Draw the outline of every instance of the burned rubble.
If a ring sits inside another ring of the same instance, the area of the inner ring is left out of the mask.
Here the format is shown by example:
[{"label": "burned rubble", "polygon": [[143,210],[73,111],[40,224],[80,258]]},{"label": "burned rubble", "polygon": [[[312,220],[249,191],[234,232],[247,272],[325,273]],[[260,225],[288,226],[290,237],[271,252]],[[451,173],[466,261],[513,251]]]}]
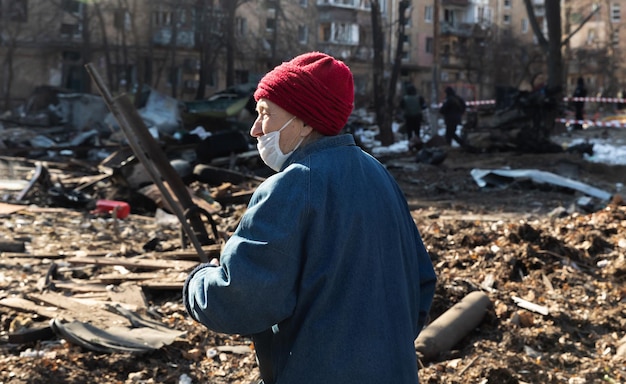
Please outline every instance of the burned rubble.
[{"label": "burned rubble", "polygon": [[[244,336],[214,334],[187,318],[179,294],[187,273],[201,261],[167,199],[101,104],[96,108],[97,98],[56,94],[74,113],[55,118],[41,116],[61,110],[32,102],[28,110],[1,117],[0,141],[4,146],[0,160],[0,218],[0,320],[1,382],[8,383],[203,383],[250,383],[258,377],[252,342]],[[424,331],[431,341],[416,340],[416,357],[420,359],[422,383],[626,383],[626,203],[613,187],[623,181],[624,167],[587,164],[579,153],[470,153],[457,148],[447,150],[445,159],[436,164],[415,162],[415,152],[379,156],[400,183],[439,277],[429,325],[469,320],[452,344],[436,340],[446,335],[434,327]],[[159,118],[138,109],[194,204],[207,213],[200,216],[207,235],[200,248],[207,257],[218,257],[223,240],[232,234],[254,189],[270,174],[251,146],[243,144],[240,120],[230,134],[211,132],[210,124],[172,128],[171,122],[200,120],[168,116]],[[591,197],[592,203],[580,204],[586,190],[500,179],[500,184],[480,187],[470,173],[473,169],[535,169],[565,176],[611,194]],[[242,105],[239,118],[247,116],[242,98],[227,96]],[[89,104],[89,113],[78,108]]]}]

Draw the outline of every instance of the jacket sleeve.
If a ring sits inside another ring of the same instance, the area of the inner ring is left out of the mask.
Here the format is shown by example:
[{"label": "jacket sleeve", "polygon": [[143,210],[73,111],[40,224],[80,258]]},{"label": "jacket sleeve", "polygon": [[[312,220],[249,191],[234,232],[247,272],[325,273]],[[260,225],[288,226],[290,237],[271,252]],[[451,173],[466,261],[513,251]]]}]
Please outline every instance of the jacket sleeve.
[{"label": "jacket sleeve", "polygon": [[255,192],[248,208],[232,237],[226,243],[222,253],[219,268],[206,264],[200,266],[189,275],[184,285],[183,296],[188,313],[196,320],[215,331],[224,333],[253,334],[267,329],[290,316],[295,308],[297,283],[301,267],[301,236],[305,232],[302,227],[306,217],[307,201],[306,193],[298,188],[298,179],[281,172],[265,181]]},{"label": "jacket sleeve", "polygon": [[434,297],[437,279],[436,274],[428,253],[425,251],[420,253],[418,257],[420,266],[419,270],[420,292],[420,300],[418,324],[418,334],[427,323],[429,320],[429,313]]}]

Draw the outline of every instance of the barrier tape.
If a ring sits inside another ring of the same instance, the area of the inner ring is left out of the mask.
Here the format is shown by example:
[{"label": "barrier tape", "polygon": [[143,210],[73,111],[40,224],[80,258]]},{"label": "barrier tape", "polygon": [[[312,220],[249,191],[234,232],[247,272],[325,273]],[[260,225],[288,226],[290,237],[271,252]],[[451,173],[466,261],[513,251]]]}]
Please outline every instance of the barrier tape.
[{"label": "barrier tape", "polygon": [[495,100],[478,100],[474,101],[467,101],[466,104],[471,106],[472,105],[484,105],[495,104]]},{"label": "barrier tape", "polygon": [[594,102],[619,103],[626,103],[626,99],[620,98],[595,97],[567,97],[563,99],[565,100],[563,101],[585,101]]},{"label": "barrier tape", "polygon": [[[596,97],[564,97],[562,101],[584,101],[589,102],[612,103],[622,103],[626,104],[626,99],[620,98]],[[495,100],[483,100],[467,101],[466,104],[469,105],[485,105],[496,104]]]},{"label": "barrier tape", "polygon": [[571,124],[590,125],[598,127],[615,127],[619,128],[626,127],[626,122],[614,121],[606,121],[584,120],[558,119],[557,119],[554,121],[567,124]]}]

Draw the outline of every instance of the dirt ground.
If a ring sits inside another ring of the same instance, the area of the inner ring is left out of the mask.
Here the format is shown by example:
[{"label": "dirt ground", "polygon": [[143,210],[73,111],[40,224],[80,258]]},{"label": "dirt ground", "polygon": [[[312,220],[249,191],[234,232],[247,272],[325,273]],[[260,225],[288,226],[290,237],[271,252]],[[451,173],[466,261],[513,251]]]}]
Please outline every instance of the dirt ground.
[{"label": "dirt ground", "polygon": [[[590,163],[577,154],[519,154],[512,152],[474,154],[451,148],[441,165],[418,164],[410,153],[382,158],[402,187],[439,276],[436,294],[431,314],[433,320],[473,291],[485,291],[491,303],[482,321],[449,350],[442,351],[433,361],[421,361],[420,377],[421,383],[569,383],[626,383],[626,206],[616,191],[616,183],[626,184],[626,167]],[[58,338],[27,344],[10,344],[7,339],[11,326],[30,314],[0,306],[2,337],[0,341],[0,383],[250,383],[259,378],[252,347],[247,338],[212,333],[187,318],[178,290],[146,290],[151,312],[166,326],[187,332],[185,336],[158,350],[140,355],[125,353],[97,353],[86,350]],[[62,221],[52,213],[20,213],[1,218],[0,237],[26,238],[52,251],[113,242],[80,220]],[[581,194],[567,190],[520,181],[498,188],[479,189],[469,172],[474,168],[503,168],[544,170],[568,177],[615,194],[611,202],[594,201],[593,207],[576,205]],[[0,298],[35,290],[36,281],[45,275],[49,266],[40,260],[13,261],[2,257],[0,277]],[[130,248],[138,249],[154,235],[154,229],[132,215],[119,228]],[[241,212],[241,207],[227,207],[218,217],[218,225],[223,232],[233,231],[232,217]],[[521,308],[516,298],[539,305],[540,311]],[[172,230],[159,233],[175,244],[178,233]],[[607,135],[606,130],[588,130],[579,135]],[[75,228],[55,228],[61,221],[66,227],[75,223]],[[45,322],[49,319],[34,317],[34,322]],[[624,135],[613,129],[608,134]]]}]

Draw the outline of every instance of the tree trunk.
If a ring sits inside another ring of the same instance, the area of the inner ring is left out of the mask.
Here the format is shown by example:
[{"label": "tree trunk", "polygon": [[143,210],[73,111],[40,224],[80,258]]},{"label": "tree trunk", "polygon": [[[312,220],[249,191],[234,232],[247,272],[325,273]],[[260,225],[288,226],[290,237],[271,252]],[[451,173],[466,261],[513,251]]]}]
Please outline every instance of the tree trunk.
[{"label": "tree trunk", "polygon": [[15,50],[15,42],[12,40],[8,48],[2,64],[2,69],[4,73],[3,94],[4,108],[2,109],[6,110],[10,109],[11,92],[13,75],[13,57]]},{"label": "tree trunk", "polygon": [[[397,106],[395,102],[396,96],[397,84],[401,65],[403,50],[403,45],[405,33],[406,19],[406,12],[411,2],[407,0],[401,0],[398,5],[398,17],[396,35],[397,33],[397,42],[391,74],[388,86],[387,103],[386,107],[388,111],[391,111],[389,120],[391,121]],[[391,123],[389,128],[391,129]]]},{"label": "tree trunk", "polygon": [[112,64],[109,45],[106,30],[106,26],[103,15],[100,5],[96,2],[94,5],[94,9],[99,22],[100,29],[102,36],[102,42],[104,54],[106,69],[106,76],[109,88],[112,88],[113,83]]},{"label": "tree trunk", "polygon": [[383,55],[384,45],[384,38],[382,30],[382,23],[380,7],[380,2],[376,0],[371,1],[371,13],[374,49],[373,72],[373,96],[374,103],[373,107],[376,115],[376,122],[380,131],[379,138],[383,146],[388,146],[394,143],[393,133],[391,127],[391,111],[388,110],[386,103],[384,79],[384,59]]}]

